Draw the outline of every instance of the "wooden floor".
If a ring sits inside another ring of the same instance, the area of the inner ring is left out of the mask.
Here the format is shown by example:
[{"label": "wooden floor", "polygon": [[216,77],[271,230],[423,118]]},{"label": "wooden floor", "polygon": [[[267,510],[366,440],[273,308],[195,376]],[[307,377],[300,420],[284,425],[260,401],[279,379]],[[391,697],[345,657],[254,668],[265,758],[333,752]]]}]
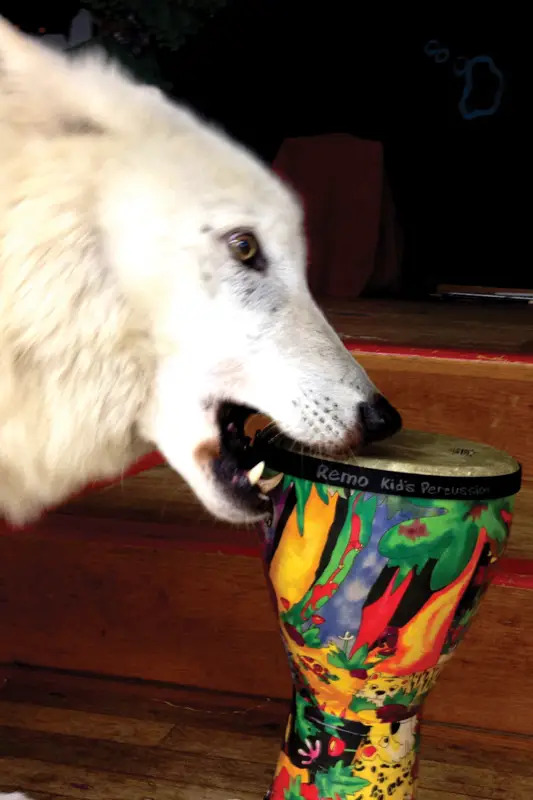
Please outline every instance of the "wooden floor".
[{"label": "wooden floor", "polygon": [[407,302],[396,300],[384,301],[365,299],[354,302],[326,302],[322,305],[333,327],[344,338],[379,346],[397,345],[407,348],[456,349],[478,353],[520,354],[530,361],[533,356],[533,318],[530,305],[500,305],[468,304],[441,302]]},{"label": "wooden floor", "polygon": [[[9,671],[0,693],[0,791],[25,790],[38,800],[260,800],[269,783],[287,704],[277,701],[188,690],[158,684],[123,682],[38,671]],[[533,738],[448,725],[427,724],[424,729],[420,800],[530,800],[533,796]]]}]

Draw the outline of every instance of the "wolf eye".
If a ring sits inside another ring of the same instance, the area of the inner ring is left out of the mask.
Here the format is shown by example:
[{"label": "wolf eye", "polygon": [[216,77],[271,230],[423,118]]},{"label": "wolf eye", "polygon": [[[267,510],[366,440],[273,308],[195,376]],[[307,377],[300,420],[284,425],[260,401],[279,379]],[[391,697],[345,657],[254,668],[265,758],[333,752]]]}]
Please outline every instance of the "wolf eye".
[{"label": "wolf eye", "polygon": [[265,260],[256,237],[250,232],[241,231],[230,234],[227,240],[229,250],[233,258],[248,267],[259,270],[265,269]]}]

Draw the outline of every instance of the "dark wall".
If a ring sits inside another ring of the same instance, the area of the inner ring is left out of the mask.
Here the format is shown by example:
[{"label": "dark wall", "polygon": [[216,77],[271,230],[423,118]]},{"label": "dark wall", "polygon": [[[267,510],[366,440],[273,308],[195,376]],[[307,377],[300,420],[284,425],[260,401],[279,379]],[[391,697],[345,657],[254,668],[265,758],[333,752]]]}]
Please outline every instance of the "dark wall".
[{"label": "dark wall", "polygon": [[[382,141],[399,216],[406,237],[405,284],[408,293],[428,292],[438,281],[533,288],[533,271],[526,267],[525,204],[518,196],[527,180],[524,142],[514,118],[513,77],[523,64],[518,31],[526,23],[509,7],[470,4],[433,6],[431,12],[405,12],[400,5],[374,2],[368,7],[345,0],[232,0],[227,11],[221,14],[179,54],[163,58],[163,65],[173,82],[176,94],[218,122],[267,160],[273,159],[284,137],[342,131]],[[56,3],[56,15],[63,17],[73,3]]]},{"label": "dark wall", "polygon": [[8,19],[25,31],[36,34],[40,28],[45,27],[49,33],[66,35],[69,31],[71,20],[80,8],[80,0],[52,0],[44,4],[31,2],[27,0],[0,0],[0,14]]},{"label": "dark wall", "polygon": [[[284,137],[339,131],[382,140],[400,218],[406,235],[406,285],[410,292],[427,291],[438,282],[533,287],[533,278],[522,265],[524,241],[517,181],[524,177],[525,157],[515,126],[513,110],[513,73],[520,55],[511,10],[478,5],[479,11],[446,5],[441,12],[404,14],[385,3],[373,3],[370,10],[360,11],[362,5],[334,0],[318,3],[289,0],[254,2],[234,2],[231,10],[182,55],[176,90],[270,160]],[[473,82],[469,94],[466,87],[470,70]],[[463,94],[468,95],[465,106],[459,106]],[[482,56],[488,57],[473,63],[467,60]]]}]

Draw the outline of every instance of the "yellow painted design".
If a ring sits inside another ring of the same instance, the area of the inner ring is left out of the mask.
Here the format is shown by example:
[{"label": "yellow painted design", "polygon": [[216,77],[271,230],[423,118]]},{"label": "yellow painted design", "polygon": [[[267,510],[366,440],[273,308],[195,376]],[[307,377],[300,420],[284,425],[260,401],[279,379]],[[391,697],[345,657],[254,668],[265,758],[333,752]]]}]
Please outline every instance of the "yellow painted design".
[{"label": "yellow painted design", "polygon": [[475,551],[467,567],[455,582],[434,595],[429,601],[399,634],[397,652],[382,663],[381,668],[386,673],[402,675],[429,669],[437,664],[458,603],[470,581],[476,568],[487,536],[483,534],[478,539]]},{"label": "yellow painted design", "polygon": [[324,503],[313,486],[305,508],[304,527],[304,535],[301,534],[298,526],[296,508],[289,518],[270,567],[270,577],[282,612],[285,607],[280,603],[282,598],[292,605],[300,601],[313,584],[335,513],[338,496],[332,497],[328,504]]}]

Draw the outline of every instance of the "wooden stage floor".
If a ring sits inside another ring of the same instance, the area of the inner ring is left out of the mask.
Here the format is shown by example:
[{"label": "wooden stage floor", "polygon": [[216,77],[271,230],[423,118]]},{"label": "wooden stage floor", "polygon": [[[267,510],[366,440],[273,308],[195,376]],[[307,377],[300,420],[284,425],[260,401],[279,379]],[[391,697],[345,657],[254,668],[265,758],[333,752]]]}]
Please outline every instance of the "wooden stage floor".
[{"label": "wooden stage floor", "polygon": [[[286,712],[285,702],[212,693],[155,684],[80,677],[43,671],[20,670],[8,673],[0,694],[0,790],[26,790],[37,800],[231,800],[260,800],[269,781]],[[425,725],[419,800],[530,800],[533,795],[533,740],[529,737],[437,724]]]}]

